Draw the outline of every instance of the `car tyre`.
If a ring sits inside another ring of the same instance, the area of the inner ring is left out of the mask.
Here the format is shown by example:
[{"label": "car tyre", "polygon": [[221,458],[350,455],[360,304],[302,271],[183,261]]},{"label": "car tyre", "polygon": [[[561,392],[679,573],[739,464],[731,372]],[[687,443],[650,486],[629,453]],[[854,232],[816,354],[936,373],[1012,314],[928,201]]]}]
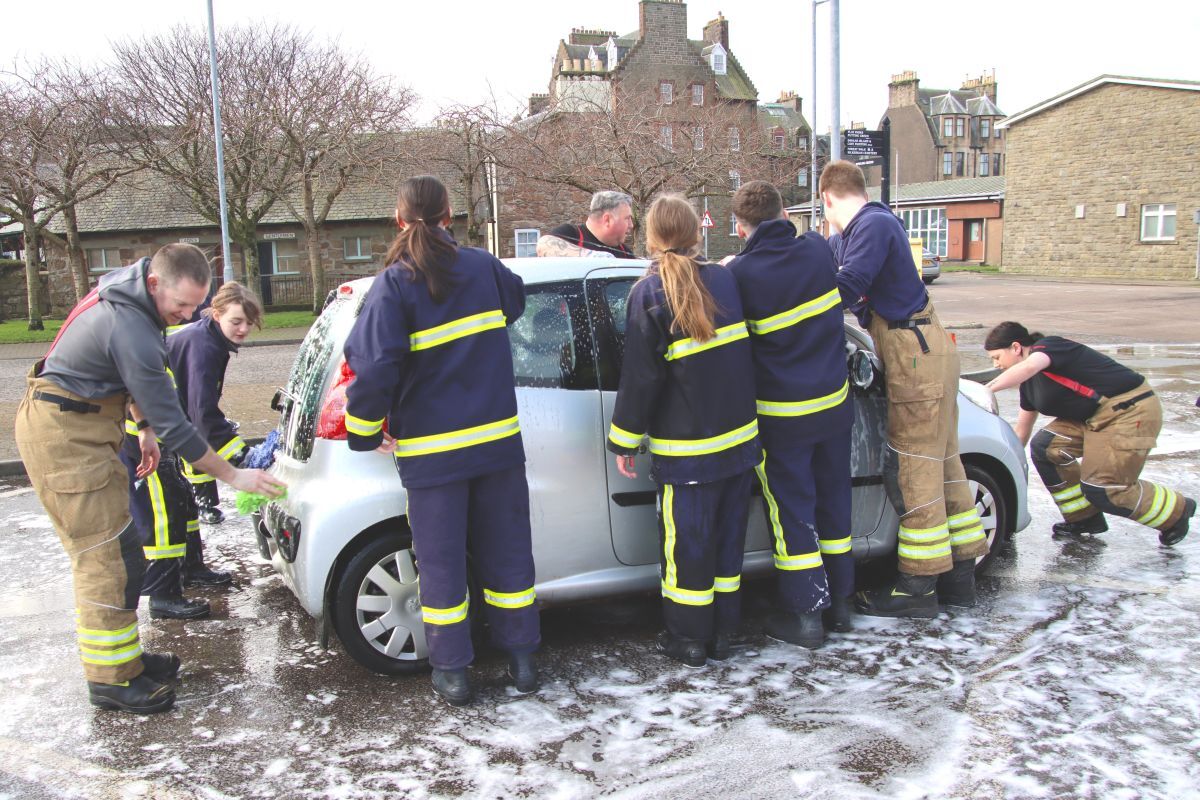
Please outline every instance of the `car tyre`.
[{"label": "car tyre", "polygon": [[936,279],[935,277],[923,277],[922,279],[925,284],[928,285],[932,284]]},{"label": "car tyre", "polygon": [[966,462],[964,466],[969,486],[986,533],[989,546],[989,552],[977,560],[976,575],[982,575],[988,570],[1003,547],[1011,529],[1011,512],[1008,501],[997,480],[984,468],[974,463]]}]

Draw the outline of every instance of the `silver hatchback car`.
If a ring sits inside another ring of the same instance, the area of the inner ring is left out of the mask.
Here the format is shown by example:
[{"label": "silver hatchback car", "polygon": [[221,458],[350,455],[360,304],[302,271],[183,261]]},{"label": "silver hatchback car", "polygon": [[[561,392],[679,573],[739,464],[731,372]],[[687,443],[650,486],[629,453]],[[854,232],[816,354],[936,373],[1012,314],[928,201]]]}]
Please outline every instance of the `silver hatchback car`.
[{"label": "silver hatchback car", "polygon": [[[521,425],[526,450],[538,599],[545,605],[658,589],[655,486],[644,473],[635,481],[621,476],[604,446],[620,374],[626,297],[647,264],[609,259],[541,259],[508,260],[507,264],[526,281],[526,313],[509,328]],[[390,455],[351,452],[345,441],[345,387],[353,377],[342,356],[342,347],[374,279],[365,278],[340,286],[302,344],[288,383],[275,397],[282,443],[271,471],[290,485],[286,498],[268,504],[256,522],[260,546],[306,610],[319,621],[322,639],[332,627],[348,654],[370,670],[391,675],[425,668],[428,654],[418,596],[418,570],[405,517],[405,493]],[[959,397],[961,453],[992,548],[977,569],[984,570],[1007,536],[1027,526],[1027,465],[1021,444],[998,414],[991,393],[979,384],[963,381]],[[868,335],[848,325],[846,333],[856,416],[853,437],[853,552],[857,559],[894,557],[899,521],[885,494],[882,476],[886,414],[883,383]],[[755,503],[746,544],[745,575],[764,574],[772,569],[770,540],[760,502]]]}]

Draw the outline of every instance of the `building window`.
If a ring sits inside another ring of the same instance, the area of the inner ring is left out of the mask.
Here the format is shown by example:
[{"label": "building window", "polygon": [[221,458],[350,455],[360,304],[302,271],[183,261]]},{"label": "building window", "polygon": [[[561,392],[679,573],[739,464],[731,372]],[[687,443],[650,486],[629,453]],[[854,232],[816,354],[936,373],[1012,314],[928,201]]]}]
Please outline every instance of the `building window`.
[{"label": "building window", "polygon": [[532,257],[536,256],[537,242],[540,236],[540,229],[515,229],[515,257]]},{"label": "building window", "polygon": [[660,83],[660,102],[665,105],[673,104],[673,84],[667,80]]},{"label": "building window", "polygon": [[965,161],[965,154],[962,150],[955,154],[955,175],[958,177],[964,177]]},{"label": "building window", "polygon": [[990,137],[990,119],[980,119],[980,136],[985,139]]},{"label": "building window", "polygon": [[673,134],[672,127],[668,125],[665,125],[660,127],[660,144],[666,149],[673,150]]},{"label": "building window", "polygon": [[729,236],[737,236],[737,222],[736,215],[731,213],[730,220],[730,229]]},{"label": "building window", "polygon": [[964,137],[964,117],[956,117],[956,137]]},{"label": "building window", "polygon": [[98,248],[96,249],[86,249],[85,254],[89,272],[106,272],[122,266],[119,250],[115,248]]},{"label": "building window", "polygon": [[1176,204],[1144,204],[1142,208],[1141,241],[1170,241],[1175,239],[1176,225]]},{"label": "building window", "polygon": [[773,138],[776,148],[781,149],[785,148],[786,139],[785,135],[781,133],[776,133]]},{"label": "building window", "polygon": [[797,133],[797,145],[799,150],[804,151],[808,151],[808,139],[806,133],[802,131]]},{"label": "building window", "polygon": [[713,72],[718,75],[725,75],[727,70],[726,53],[724,49],[720,44],[715,44],[710,54],[710,66]]},{"label": "building window", "polygon": [[344,260],[349,261],[361,261],[370,260],[372,256],[371,240],[370,237],[343,237],[343,248]]},{"label": "building window", "polygon": [[989,154],[983,152],[979,157],[979,168],[978,175],[981,177],[985,177],[989,176]]},{"label": "building window", "polygon": [[692,84],[692,106],[704,106],[704,90],[705,88],[703,84]]},{"label": "building window", "polygon": [[729,149],[733,152],[739,152],[741,148],[740,141],[740,130],[736,127],[729,127]]},{"label": "building window", "polygon": [[924,209],[905,209],[900,211],[900,218],[908,231],[910,237],[922,239],[924,247],[939,256],[944,258],[947,254],[948,224],[944,208],[926,208]]},{"label": "building window", "polygon": [[704,149],[704,128],[700,126],[694,127],[693,140],[693,148],[698,151]]},{"label": "building window", "polygon": [[742,184],[740,173],[738,170],[730,170],[729,174],[731,189],[734,191],[738,190]]},{"label": "building window", "polygon": [[807,187],[809,184],[809,174],[807,170],[801,170],[798,174],[797,185],[803,187]]},{"label": "building window", "polygon": [[943,175],[948,176],[952,175],[953,167],[953,153],[947,151],[943,153]]},{"label": "building window", "polygon": [[1002,155],[999,153],[993,153],[992,175],[997,176],[1001,176],[1001,167]]},{"label": "building window", "polygon": [[953,118],[949,117],[945,117],[943,121],[943,133],[944,137],[949,138],[954,135]]},{"label": "building window", "polygon": [[994,138],[999,139],[1001,138],[1001,134],[1002,132],[1000,128],[996,127],[994,130]]}]

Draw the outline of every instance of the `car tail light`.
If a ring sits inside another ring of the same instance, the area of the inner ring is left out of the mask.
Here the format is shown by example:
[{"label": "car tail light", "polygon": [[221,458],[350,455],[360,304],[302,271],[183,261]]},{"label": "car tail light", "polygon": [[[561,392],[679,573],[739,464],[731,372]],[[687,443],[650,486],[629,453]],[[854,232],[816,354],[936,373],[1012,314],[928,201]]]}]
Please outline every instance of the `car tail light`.
[{"label": "car tail light", "polygon": [[[318,438],[329,440],[347,440],[347,432],[345,424],[346,389],[356,375],[344,358],[340,358],[337,372],[337,377],[325,396],[317,422],[316,434]],[[388,431],[386,418],[383,427],[384,432]]]}]

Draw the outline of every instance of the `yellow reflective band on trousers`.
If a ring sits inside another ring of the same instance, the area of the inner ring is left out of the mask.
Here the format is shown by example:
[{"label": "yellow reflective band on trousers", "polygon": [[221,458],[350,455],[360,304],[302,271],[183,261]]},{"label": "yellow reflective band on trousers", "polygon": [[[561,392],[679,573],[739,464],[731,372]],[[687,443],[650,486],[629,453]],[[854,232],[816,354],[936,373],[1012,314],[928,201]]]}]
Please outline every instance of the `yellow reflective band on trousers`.
[{"label": "yellow reflective band on trousers", "polygon": [[115,647],[133,642],[138,639],[138,622],[124,628],[115,630],[104,630],[88,629],[77,626],[77,639],[81,645],[104,646]]},{"label": "yellow reflective band on trousers", "polygon": [[986,534],[977,510],[972,509],[966,512],[950,516],[948,522],[951,545],[963,545],[986,538]]},{"label": "yellow reflective band on trousers", "polygon": [[358,436],[368,437],[380,432],[382,429],[383,419],[371,421],[356,417],[346,412],[344,419],[347,431]]},{"label": "yellow reflective band on trousers", "polygon": [[520,430],[517,415],[507,419],[470,428],[429,436],[397,440],[395,454],[396,458],[404,458],[454,450],[477,445],[518,434]]},{"label": "yellow reflective band on trousers", "polygon": [[768,520],[775,543],[775,554],[786,556],[787,552],[780,516],[779,507],[769,486],[765,470],[765,452],[764,459],[755,468],[763,490],[763,494],[768,506]]},{"label": "yellow reflective band on trousers", "polygon": [[1149,510],[1136,520],[1140,523],[1155,528],[1164,524],[1174,511],[1177,500],[1177,494],[1171,490],[1153,483],[1155,493],[1153,501]]},{"label": "yellow reflective band on trousers", "polygon": [[509,593],[496,592],[488,589],[483,590],[485,602],[490,605],[501,608],[515,609],[529,606],[533,604],[536,598],[534,587],[519,592]]},{"label": "yellow reflective band on trousers", "polygon": [[727,593],[739,591],[740,587],[740,575],[726,577],[716,576],[714,583],[714,591]]},{"label": "yellow reflective band on trousers", "polygon": [[929,560],[952,555],[949,537],[949,529],[947,525],[941,525],[930,528],[922,529],[912,529],[901,526],[899,530],[899,537],[898,554],[902,557],[918,560]]},{"label": "yellow reflective band on trousers", "polygon": [[171,544],[169,536],[169,516],[162,482],[155,470],[145,478],[150,502],[153,521],[154,545],[143,547],[144,555],[147,560],[157,560],[184,557],[187,543]]},{"label": "yellow reflective band on trousers", "polygon": [[724,434],[703,439],[689,440],[673,440],[649,438],[649,448],[652,453],[663,456],[692,456],[720,452],[751,440],[758,434],[758,424],[756,419],[746,425]]},{"label": "yellow reflective band on trousers", "polygon": [[460,605],[450,608],[435,608],[422,606],[422,618],[425,623],[437,625],[448,625],[462,622],[467,618],[468,606],[468,600],[464,600]]},{"label": "yellow reflective band on trousers", "polygon": [[712,338],[702,342],[692,338],[685,338],[672,343],[668,348],[665,359],[669,361],[675,360],[739,340],[748,338],[749,334],[745,322],[739,322],[716,329]]},{"label": "yellow reflective band on trousers", "polygon": [[847,400],[849,389],[848,380],[840,389],[828,395],[807,400],[792,402],[781,402],[761,400],[756,400],[757,410],[760,415],[768,416],[791,417],[808,415],[836,407]]},{"label": "yellow reflective band on trousers", "polygon": [[664,580],[662,586],[662,596],[676,603],[684,605],[699,606],[709,605],[713,603],[715,590],[711,588],[706,590],[689,590],[680,588],[676,586],[668,586]]},{"label": "yellow reflective band on trousers", "polygon": [[506,324],[506,319],[501,309],[497,309],[457,319],[435,327],[418,331],[410,335],[410,348],[413,352],[436,347],[461,338],[489,330],[503,328]]},{"label": "yellow reflective band on trousers", "polygon": [[788,571],[795,571],[818,568],[824,565],[820,552],[812,552],[804,554],[782,556],[776,553],[774,557],[774,564],[777,569]]},{"label": "yellow reflective band on trousers", "polygon": [[676,529],[673,517],[673,500],[674,490],[672,485],[666,484],[664,488],[662,506],[662,515],[664,531],[664,572],[662,582],[664,589],[669,586],[674,587],[677,583],[677,569],[673,555],[676,538]]},{"label": "yellow reflective band on trousers", "polygon": [[631,449],[635,449],[639,447],[644,437],[644,433],[640,435],[631,433],[620,428],[613,423],[610,427],[609,440],[618,446]]},{"label": "yellow reflective band on trousers", "polygon": [[97,650],[80,646],[81,660],[87,664],[112,666],[127,663],[141,656],[143,651],[140,641],[124,648],[109,650]]},{"label": "yellow reflective band on trousers", "polygon": [[852,549],[852,544],[851,537],[848,536],[843,538],[834,540],[830,539],[818,539],[819,553],[827,555],[835,555],[849,553]]},{"label": "yellow reflective band on trousers", "polygon": [[231,459],[246,446],[244,440],[239,436],[235,435],[232,439],[219,449],[217,450],[217,454],[223,459],[227,461]]},{"label": "yellow reflective band on trousers", "polygon": [[1091,508],[1091,503],[1083,496],[1081,484],[1075,484],[1057,492],[1050,493],[1063,514],[1067,514]]},{"label": "yellow reflective band on trousers", "polygon": [[747,320],[747,325],[750,331],[756,335],[762,335],[794,325],[804,320],[811,318],[831,309],[840,306],[840,294],[836,288],[815,299],[799,305],[791,309],[761,320]]}]

